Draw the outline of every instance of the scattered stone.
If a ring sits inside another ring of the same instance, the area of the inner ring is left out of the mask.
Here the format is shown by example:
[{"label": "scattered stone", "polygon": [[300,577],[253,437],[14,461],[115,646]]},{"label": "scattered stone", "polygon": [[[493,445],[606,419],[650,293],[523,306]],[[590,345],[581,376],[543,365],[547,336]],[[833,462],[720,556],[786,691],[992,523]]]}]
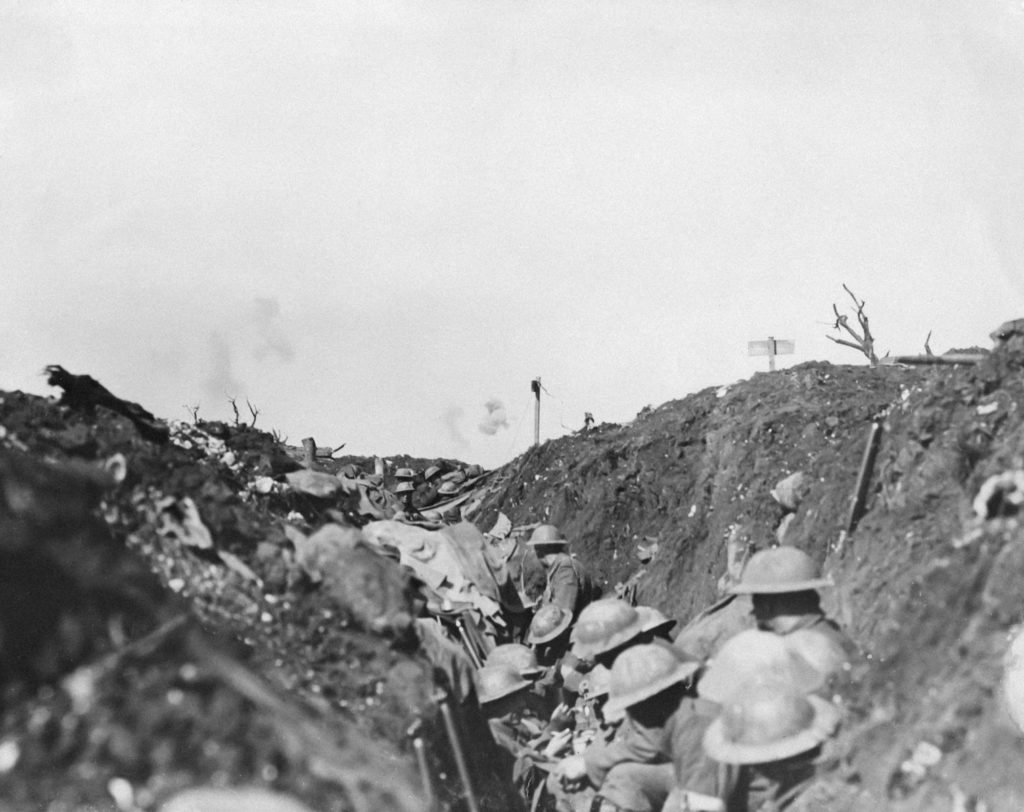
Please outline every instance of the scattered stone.
[{"label": "scattered stone", "polygon": [[807,491],[803,471],[797,471],[778,482],[771,491],[771,496],[787,511],[795,512],[798,508]]}]

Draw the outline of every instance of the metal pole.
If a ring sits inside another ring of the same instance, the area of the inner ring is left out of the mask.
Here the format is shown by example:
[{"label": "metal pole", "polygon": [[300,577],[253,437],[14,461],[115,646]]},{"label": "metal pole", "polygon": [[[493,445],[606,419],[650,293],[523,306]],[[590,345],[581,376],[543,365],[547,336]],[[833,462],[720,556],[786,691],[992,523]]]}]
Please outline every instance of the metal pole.
[{"label": "metal pole", "polygon": [[435,807],[435,804],[432,781],[430,775],[425,750],[423,738],[417,737],[412,742],[418,766],[421,774],[427,809],[432,811]]},{"label": "metal pole", "polygon": [[469,637],[464,625],[461,617],[455,617],[455,624],[458,630],[464,646],[475,667],[479,669],[483,667],[483,663],[480,656],[473,643]]},{"label": "metal pole", "polygon": [[479,810],[468,767],[451,710],[447,699],[442,699],[439,703],[440,709],[455,759],[457,768],[464,788],[465,797],[469,808],[469,812],[479,812]]},{"label": "metal pole", "polygon": [[532,381],[531,388],[535,395],[535,419],[534,446],[539,445],[540,429],[540,404],[541,382],[541,378],[537,377]]},{"label": "metal pole", "polygon": [[435,799],[432,780],[424,743],[421,733],[423,726],[422,719],[418,719],[406,730],[406,735],[410,738],[420,774],[427,809],[431,812],[435,809]]}]

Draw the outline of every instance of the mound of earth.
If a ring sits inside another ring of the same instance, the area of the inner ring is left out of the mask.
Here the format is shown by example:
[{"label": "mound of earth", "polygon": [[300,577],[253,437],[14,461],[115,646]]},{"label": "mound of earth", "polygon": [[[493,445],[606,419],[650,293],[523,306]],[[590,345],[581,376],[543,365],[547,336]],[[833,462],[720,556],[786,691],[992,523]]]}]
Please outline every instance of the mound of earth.
[{"label": "mound of earth", "polygon": [[[858,367],[808,363],[647,409],[628,425],[605,425],[540,445],[509,465],[484,504],[483,524],[502,511],[518,524],[542,521],[556,523],[609,592],[631,595],[686,623],[714,605],[749,553],[783,541],[809,551],[838,582],[824,602],[864,650],[864,664],[844,693],[847,720],[820,781],[800,798],[796,808],[830,810],[1024,809],[1024,740],[1003,705],[1001,685],[1008,649],[1024,616],[1024,534],[1016,517],[1018,496],[993,499],[995,516],[980,517],[974,507],[977,493],[991,476],[1024,469],[1024,340],[1011,335],[977,366]],[[851,536],[844,538],[866,445],[875,419],[883,426],[863,514]],[[778,482],[801,471],[797,509],[786,509],[771,495]]]},{"label": "mound of earth", "polygon": [[[4,713],[0,734],[0,810],[154,810],[184,788],[236,786],[277,791],[313,810],[421,809],[422,791],[407,733],[418,721],[442,804],[461,809],[456,772],[437,713],[438,672],[391,618],[406,617],[403,586],[374,570],[357,573],[332,592],[309,582],[296,558],[295,535],[359,513],[351,494],[319,495],[279,486],[301,456],[262,431],[219,423],[164,424],[134,403],[119,411],[116,400],[58,400],[7,392],[0,403],[0,682]],[[865,653],[844,691],[845,722],[816,783],[796,800],[797,810],[1022,810],[1024,742],[1001,701],[1004,662],[1024,613],[1024,537],[1016,514],[1024,498],[1024,341],[1011,330],[977,366],[861,367],[805,364],[646,409],[627,425],[605,425],[545,443],[479,482],[473,519],[484,530],[503,512],[520,528],[547,521],[559,525],[608,593],[619,592],[686,622],[705,621],[749,553],[782,540],[811,552],[839,585],[825,600]],[[851,503],[873,423],[882,427],[863,511],[850,535]],[[473,752],[470,757],[484,810],[519,809]],[[321,461],[324,469],[350,462],[369,471],[371,458]],[[388,458],[416,469],[439,461]]]},{"label": "mound of earth", "polygon": [[[421,784],[409,751],[407,728],[421,716],[426,741],[438,739],[432,666],[412,645],[365,630],[365,615],[388,616],[392,595],[367,583],[360,600],[342,601],[304,579],[285,527],[308,529],[355,507],[344,494],[324,499],[278,486],[264,493],[254,485],[296,467],[273,437],[250,428],[217,423],[168,425],[163,440],[151,431],[143,438],[131,417],[100,405],[90,408],[16,392],[3,394],[0,409],[0,682],[4,712],[0,730],[0,810],[151,810],[186,788],[231,786],[272,790],[316,810],[418,809]],[[444,747],[436,746],[435,772],[453,771]]]}]

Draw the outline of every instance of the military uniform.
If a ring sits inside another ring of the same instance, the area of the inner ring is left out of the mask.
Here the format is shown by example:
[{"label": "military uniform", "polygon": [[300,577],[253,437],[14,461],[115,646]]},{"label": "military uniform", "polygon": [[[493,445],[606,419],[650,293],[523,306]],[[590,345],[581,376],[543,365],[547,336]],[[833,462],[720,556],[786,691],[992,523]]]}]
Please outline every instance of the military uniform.
[{"label": "military uniform", "polygon": [[596,787],[601,795],[621,808],[641,812],[659,809],[675,785],[706,794],[715,794],[719,787],[718,766],[705,757],[701,747],[701,738],[714,717],[717,705],[698,698],[682,695],[676,708],[660,726],[646,726],[628,715],[615,738],[605,744],[596,744],[584,754],[589,782]]},{"label": "military uniform", "polygon": [[594,590],[592,580],[579,562],[567,553],[555,553],[543,557],[542,561],[546,569],[546,586],[543,594],[542,603],[553,604],[570,613],[575,617],[593,598]]}]

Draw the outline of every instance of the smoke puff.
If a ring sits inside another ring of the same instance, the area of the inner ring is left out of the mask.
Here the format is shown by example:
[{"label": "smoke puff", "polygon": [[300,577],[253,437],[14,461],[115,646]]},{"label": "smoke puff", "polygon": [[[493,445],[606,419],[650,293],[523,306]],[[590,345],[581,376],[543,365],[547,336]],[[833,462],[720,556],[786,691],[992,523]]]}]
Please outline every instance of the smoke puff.
[{"label": "smoke puff", "polygon": [[504,428],[508,428],[509,424],[504,404],[500,400],[493,398],[486,402],[485,407],[487,414],[478,427],[480,432],[486,435],[494,435],[500,430]]}]

